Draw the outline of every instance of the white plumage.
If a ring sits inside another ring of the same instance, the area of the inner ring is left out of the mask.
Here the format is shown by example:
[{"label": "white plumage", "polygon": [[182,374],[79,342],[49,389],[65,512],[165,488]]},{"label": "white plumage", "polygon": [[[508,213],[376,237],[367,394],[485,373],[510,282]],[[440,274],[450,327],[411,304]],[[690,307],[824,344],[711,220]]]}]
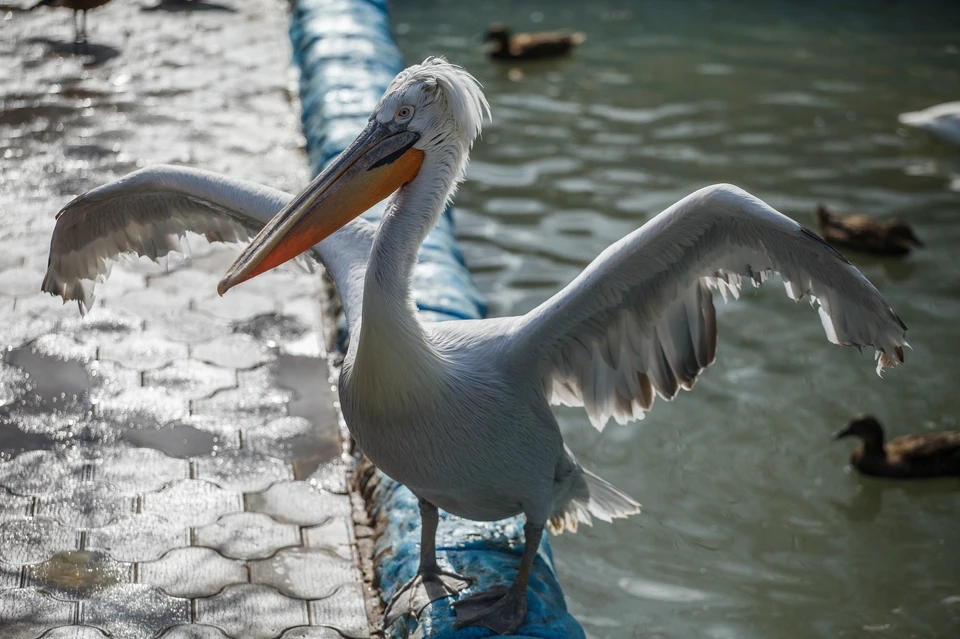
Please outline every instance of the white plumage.
[{"label": "white plumage", "polygon": [[[106,262],[125,250],[156,257],[173,248],[173,239],[187,230],[208,234],[213,239],[239,239],[281,210],[254,240],[221,283],[222,291],[249,277],[250,270],[316,221],[325,199],[335,199],[350,180],[361,180],[409,161],[421,163],[391,199],[379,229],[356,219],[312,248],[332,275],[345,307],[351,337],[338,388],[345,420],[357,442],[379,468],[411,489],[421,500],[423,540],[419,575],[397,593],[386,614],[387,621],[464,588],[466,581],[437,567],[433,543],[438,506],[463,517],[487,521],[525,513],[527,545],[512,587],[471,596],[456,603],[460,621],[512,633],[525,616],[526,578],[543,529],[573,529],[595,517],[606,521],[640,512],[636,501],[582,468],[564,444],[549,403],[582,405],[598,429],[611,417],[622,423],[643,416],[657,393],[668,400],[691,386],[716,355],[717,328],[711,290],[738,295],[742,281],[763,282],[770,273],[780,273],[790,297],[816,303],[830,342],[876,349],[879,369],[902,362],[906,329],[875,288],[851,264],[817,237],[746,192],[728,185],[711,186],[688,196],[603,252],[567,287],[523,317],[431,323],[418,319],[409,288],[418,248],[460,180],[487,104],[475,80],[462,69],[435,58],[401,72],[388,90],[358,141],[296,198],[261,186],[195,170],[164,167],[144,170],[78,198],[60,213],[43,290],[84,301],[92,280],[106,273]],[[384,143],[405,143],[387,156],[371,158]],[[343,203],[325,215],[342,215]]]},{"label": "white plumage", "polygon": [[947,143],[960,146],[960,101],[939,104],[914,112],[907,112],[899,115],[899,120],[902,124],[924,130]]}]

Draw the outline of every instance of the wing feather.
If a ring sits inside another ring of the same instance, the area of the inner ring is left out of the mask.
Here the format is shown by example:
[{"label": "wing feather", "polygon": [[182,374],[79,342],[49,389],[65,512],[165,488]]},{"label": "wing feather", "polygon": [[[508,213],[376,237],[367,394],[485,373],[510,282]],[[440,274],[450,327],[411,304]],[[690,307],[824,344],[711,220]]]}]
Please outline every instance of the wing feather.
[{"label": "wing feather", "polygon": [[[59,212],[52,237],[47,271],[41,286],[42,290],[77,302],[83,313],[93,304],[95,284],[106,279],[113,263],[125,254],[144,256],[156,261],[173,252],[189,254],[186,233],[200,234],[212,242],[243,242],[255,235],[292,197],[288,193],[252,182],[192,168],[160,165],[139,170],[116,181],[96,188],[74,199]],[[373,236],[373,224],[358,218],[313,248],[312,252],[328,269],[340,294],[349,322],[359,317],[363,278]]]},{"label": "wing feather", "polygon": [[540,376],[550,402],[584,406],[593,424],[601,430],[611,416],[620,423],[639,418],[653,405],[654,392],[669,401],[682,389],[691,390],[700,374],[716,358],[717,326],[712,290],[737,299],[746,281],[760,287],[772,273],[781,276],[788,297],[798,301],[807,297],[817,308],[828,340],[836,344],[874,347],[879,370],[902,363],[906,328],[880,294],[861,273],[821,239],[751,195],[731,185],[715,185],[688,196],[601,254],[574,282],[522,318],[514,335],[517,352],[526,358],[532,350],[541,364]]}]

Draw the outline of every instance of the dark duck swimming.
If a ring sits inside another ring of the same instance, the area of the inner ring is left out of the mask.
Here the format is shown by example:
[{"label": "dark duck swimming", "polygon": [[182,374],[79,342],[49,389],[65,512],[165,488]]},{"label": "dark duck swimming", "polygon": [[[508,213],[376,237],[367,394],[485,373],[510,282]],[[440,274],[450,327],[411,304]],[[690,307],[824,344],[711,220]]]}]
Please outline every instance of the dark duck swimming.
[{"label": "dark duck swimming", "polygon": [[488,55],[492,58],[498,59],[519,60],[544,59],[565,55],[585,40],[583,33],[553,32],[524,33],[512,34],[503,24],[495,23],[490,25],[483,41],[492,43],[488,50]]},{"label": "dark duck swimming", "polygon": [[908,225],[895,219],[879,221],[865,215],[841,215],[830,212],[825,206],[819,205],[816,214],[821,236],[833,246],[878,255],[907,255],[913,248],[925,246]]},{"label": "dark duck swimming", "polygon": [[853,418],[846,427],[836,434],[836,439],[859,437],[863,443],[851,452],[850,463],[862,474],[894,478],[924,478],[960,476],[960,432],[936,432],[901,436],[886,442],[882,426],[873,416],[864,414]]}]

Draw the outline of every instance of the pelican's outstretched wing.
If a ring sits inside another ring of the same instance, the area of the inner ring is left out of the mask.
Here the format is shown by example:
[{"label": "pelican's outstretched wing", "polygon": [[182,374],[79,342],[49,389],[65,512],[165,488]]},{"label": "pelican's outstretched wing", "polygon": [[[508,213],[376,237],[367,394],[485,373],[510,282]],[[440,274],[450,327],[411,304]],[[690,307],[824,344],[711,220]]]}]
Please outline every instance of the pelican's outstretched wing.
[{"label": "pelican's outstretched wing", "polygon": [[[95,283],[108,277],[111,264],[124,253],[131,253],[157,260],[172,251],[187,252],[183,237],[188,232],[204,235],[209,241],[231,242],[244,241],[256,234],[291,198],[290,194],[255,183],[188,167],[156,166],[136,171],[116,181],[96,188],[70,202],[59,212],[52,238],[47,271],[41,289],[66,300],[77,300],[83,313],[92,303]],[[328,268],[341,295],[348,318],[359,313],[364,273],[373,235],[373,226],[363,220],[356,220],[314,248],[313,253]]]},{"label": "pelican's outstretched wing", "polygon": [[714,361],[717,331],[711,288],[737,296],[744,277],[760,285],[772,271],[781,275],[789,297],[819,302],[819,313],[829,341],[837,344],[875,347],[879,370],[902,362],[906,328],[876,289],[863,275],[817,236],[744,191],[730,185],[716,185],[691,194],[603,252],[571,284],[521,319],[514,335],[519,352],[538,355],[544,387],[551,402],[585,407],[593,424],[600,430],[611,416],[620,423],[639,418],[653,403],[654,391],[669,400],[682,388],[690,389],[701,371]]}]

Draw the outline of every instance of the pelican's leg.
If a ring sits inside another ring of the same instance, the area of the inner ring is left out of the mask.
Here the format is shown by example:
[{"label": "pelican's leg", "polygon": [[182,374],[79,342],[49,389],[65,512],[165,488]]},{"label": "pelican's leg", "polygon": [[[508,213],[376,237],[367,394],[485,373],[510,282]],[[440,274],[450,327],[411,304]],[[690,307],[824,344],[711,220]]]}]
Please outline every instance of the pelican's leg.
[{"label": "pelican's leg", "polygon": [[435,537],[439,519],[438,510],[436,506],[421,498],[419,502],[421,517],[421,539],[420,562],[417,574],[394,593],[384,613],[382,625],[386,628],[401,616],[408,614],[416,616],[429,604],[433,601],[455,595],[469,585],[471,580],[455,573],[442,571],[437,562]]},{"label": "pelican's leg", "polygon": [[528,522],[524,527],[525,544],[517,575],[509,588],[502,586],[495,586],[486,591],[471,596],[453,603],[458,620],[454,626],[458,629],[468,626],[480,626],[488,628],[500,634],[512,634],[522,623],[527,613],[527,588],[529,575],[543,534],[544,524]]}]

